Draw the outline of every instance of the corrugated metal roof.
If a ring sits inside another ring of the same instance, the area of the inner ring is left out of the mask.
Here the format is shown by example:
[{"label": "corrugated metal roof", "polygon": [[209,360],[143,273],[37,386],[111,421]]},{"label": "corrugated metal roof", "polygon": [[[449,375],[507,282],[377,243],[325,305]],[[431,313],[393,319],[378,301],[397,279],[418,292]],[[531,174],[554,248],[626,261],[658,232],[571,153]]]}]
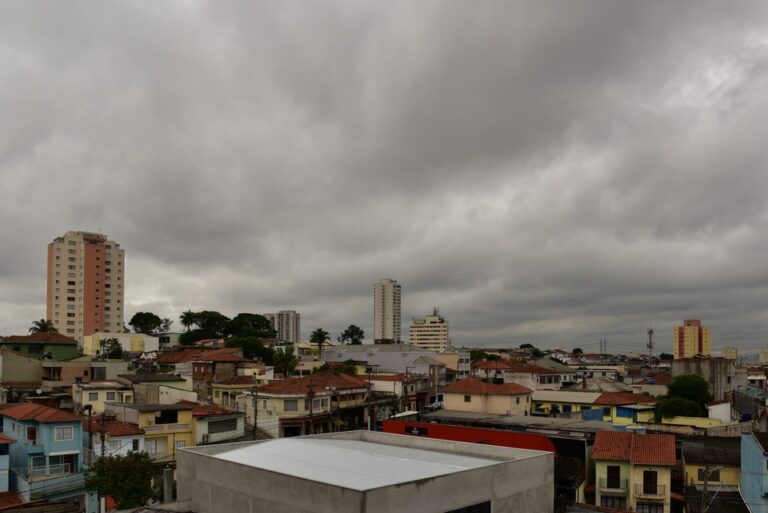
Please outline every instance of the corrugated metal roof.
[{"label": "corrugated metal roof", "polygon": [[499,464],[501,460],[460,455],[444,452],[410,448],[386,444],[353,440],[310,439],[287,438],[266,441],[216,454],[215,458],[331,485],[361,491],[445,475],[457,472]]},{"label": "corrugated metal roof", "polygon": [[601,393],[568,391],[535,390],[531,398],[535,401],[556,402],[573,403],[594,404],[602,394]]}]

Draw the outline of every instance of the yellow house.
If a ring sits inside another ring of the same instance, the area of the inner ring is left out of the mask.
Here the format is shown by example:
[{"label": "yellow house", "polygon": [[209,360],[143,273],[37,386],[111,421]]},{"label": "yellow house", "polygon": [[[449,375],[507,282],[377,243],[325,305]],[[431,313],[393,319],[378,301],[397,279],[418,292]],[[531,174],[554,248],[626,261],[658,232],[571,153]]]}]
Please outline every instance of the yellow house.
[{"label": "yellow house", "polygon": [[528,415],[530,407],[531,390],[524,386],[512,383],[500,384],[487,383],[477,378],[469,377],[453,383],[443,389],[445,408],[449,410],[508,415]]},{"label": "yellow house", "polygon": [[741,452],[741,437],[708,437],[692,437],[684,439],[681,444],[681,449],[685,483],[703,491],[705,480],[709,490],[738,491],[740,480]]},{"label": "yellow house", "polygon": [[104,413],[106,402],[134,403],[134,397],[132,389],[116,381],[101,381],[85,384],[74,383],[72,387],[72,396],[75,413],[80,413],[88,409],[88,405],[90,405],[92,415]]},{"label": "yellow house", "polygon": [[602,431],[597,433],[592,453],[592,458],[595,464],[595,502],[597,506],[648,513],[669,513],[671,506],[671,471],[676,463],[674,434],[639,434],[632,432]]},{"label": "yellow house", "polygon": [[102,341],[109,339],[118,339],[124,352],[138,352],[159,351],[159,338],[149,335],[138,333],[115,333],[99,332],[92,335],[84,336],[82,345],[84,354],[89,355],[99,355],[102,351]]},{"label": "yellow house", "polygon": [[211,383],[212,403],[216,405],[233,408],[237,408],[237,398],[242,395],[249,394],[257,385],[257,379],[253,376],[242,376],[238,375],[215,383]]},{"label": "yellow house", "polygon": [[145,431],[145,450],[155,459],[159,461],[171,461],[175,460],[176,449],[194,446],[195,442],[193,427],[193,406],[189,404],[142,404],[107,403],[105,414],[115,416],[118,420],[136,425]]},{"label": "yellow house", "polygon": [[620,425],[626,425],[641,422],[650,422],[654,421],[656,400],[650,396],[628,392],[594,392],[537,390],[532,393],[532,414],[547,415],[561,415],[566,416],[572,413],[590,411],[582,416],[591,420],[599,420]]}]

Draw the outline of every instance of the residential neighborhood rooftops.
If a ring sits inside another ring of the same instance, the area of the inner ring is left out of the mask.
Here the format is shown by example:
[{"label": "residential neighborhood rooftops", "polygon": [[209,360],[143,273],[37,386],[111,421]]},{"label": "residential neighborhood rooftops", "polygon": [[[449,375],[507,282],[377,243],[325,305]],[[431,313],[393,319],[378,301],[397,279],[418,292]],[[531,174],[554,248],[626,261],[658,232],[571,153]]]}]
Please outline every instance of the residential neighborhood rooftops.
[{"label": "residential neighborhood rooftops", "polygon": [[143,412],[150,411],[174,411],[192,410],[194,406],[187,404],[144,404],[124,403],[108,402],[104,404],[114,407],[121,407]]},{"label": "residential neighborhood rooftops", "polygon": [[518,384],[512,383],[499,384],[487,383],[477,378],[469,377],[453,383],[445,387],[442,392],[447,393],[467,394],[476,395],[517,395],[530,394],[531,390],[524,386]]},{"label": "residential neighborhood rooftops", "polygon": [[81,421],[80,417],[66,411],[34,403],[17,403],[15,404],[8,404],[0,406],[0,415],[20,420],[34,420],[40,422],[47,423],[73,421]]},{"label": "residential neighborhood rooftops", "polygon": [[741,441],[739,437],[697,437],[691,438],[683,439],[681,445],[682,453],[686,463],[699,464],[713,464],[739,467],[741,460]]},{"label": "residential neighborhood rooftops", "polygon": [[111,436],[132,436],[144,434],[144,430],[133,424],[120,421],[112,417],[105,417],[102,423],[102,416],[94,416],[91,418],[83,418],[83,430],[90,433],[100,433],[102,429]]},{"label": "residential neighborhood rooftops", "polygon": [[16,441],[14,439],[7,436],[1,433],[0,434],[0,444],[8,444],[13,443]]},{"label": "residential neighborhood rooftops", "polygon": [[168,382],[186,381],[183,377],[175,374],[152,374],[148,373],[146,374],[141,373],[137,374],[122,374],[117,377],[130,381],[130,382],[135,383]]},{"label": "residential neighborhood rooftops", "polygon": [[611,431],[601,431],[596,434],[592,455],[593,460],[604,460],[629,461],[634,464],[672,466],[676,465],[675,448],[675,436],[670,434],[638,434],[633,432]]},{"label": "residential neighborhood rooftops", "polygon": [[198,417],[233,415],[243,416],[245,413],[236,412],[230,409],[216,405],[209,405],[187,401],[180,401],[179,404],[190,405],[193,409],[193,416]]},{"label": "residential neighborhood rooftops", "polygon": [[647,404],[656,404],[656,399],[650,396],[628,392],[602,392],[594,403],[594,404],[607,406],[614,405]]},{"label": "residential neighborhood rooftops", "polygon": [[225,379],[215,382],[214,385],[252,385],[256,384],[257,380],[252,376],[243,376],[240,375]]},{"label": "residential neighborhood rooftops", "polygon": [[42,332],[40,333],[25,335],[13,335],[0,339],[0,342],[17,343],[34,343],[57,344],[77,344],[76,340],[56,332]]},{"label": "residential neighborhood rooftops", "polygon": [[196,361],[230,361],[235,362],[248,361],[241,357],[242,351],[240,348],[222,348],[212,349],[201,347],[189,347],[178,350],[162,352],[156,355],[156,362],[163,364],[174,364],[191,362]]},{"label": "residential neighborhood rooftops", "polygon": [[357,377],[341,373],[325,372],[322,372],[299,378],[291,378],[273,382],[258,388],[258,394],[283,394],[304,395],[311,389],[316,392],[325,391],[331,389],[339,390],[350,389],[366,389],[368,385],[366,381]]}]

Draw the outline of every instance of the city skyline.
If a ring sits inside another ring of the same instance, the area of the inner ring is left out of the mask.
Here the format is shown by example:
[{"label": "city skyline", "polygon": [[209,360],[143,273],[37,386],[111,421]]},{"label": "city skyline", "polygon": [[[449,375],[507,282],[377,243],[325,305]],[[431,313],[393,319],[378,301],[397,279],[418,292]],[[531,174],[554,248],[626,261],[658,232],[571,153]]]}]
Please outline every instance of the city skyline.
[{"label": "city skyline", "polygon": [[371,282],[388,275],[403,285],[402,318],[407,323],[438,305],[451,324],[452,345],[579,347],[594,351],[606,337],[609,351],[643,350],[652,323],[658,351],[671,352],[673,328],[686,319],[701,319],[712,328],[713,351],[728,345],[750,352],[768,344],[768,275],[764,263],[768,210],[762,136],[767,125],[766,2],[745,2],[736,9],[718,2],[569,3],[557,2],[328,4],[172,3],[164,10],[122,3],[72,4],[5,2],[0,5],[0,107],[0,217],[0,334],[22,334],[45,313],[45,245],[69,229],[106,233],[127,249],[125,319],[142,310],[175,320],[185,310],[213,309],[229,315],[291,308],[301,313],[303,339],[316,327],[335,335],[352,323],[373,339]]}]

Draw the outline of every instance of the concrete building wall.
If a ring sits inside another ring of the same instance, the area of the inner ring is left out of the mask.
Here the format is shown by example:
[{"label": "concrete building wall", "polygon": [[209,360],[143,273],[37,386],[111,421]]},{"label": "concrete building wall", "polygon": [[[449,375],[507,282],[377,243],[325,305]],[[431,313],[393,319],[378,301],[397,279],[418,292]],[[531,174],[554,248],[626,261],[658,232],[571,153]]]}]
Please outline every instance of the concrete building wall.
[{"label": "concrete building wall", "polygon": [[[716,402],[725,399],[726,395],[736,390],[739,385],[746,386],[746,374],[741,374],[737,373],[735,360],[714,357],[716,358],[683,358],[673,360],[671,369],[673,378],[680,375],[695,374],[703,377],[710,384],[710,391],[713,395]],[[744,383],[740,383],[743,379]]]},{"label": "concrete building wall", "polygon": [[4,383],[8,384],[13,383],[40,383],[42,374],[41,362],[38,358],[29,357],[6,350],[0,350],[0,380]]},{"label": "concrete building wall", "polygon": [[418,319],[414,319],[409,331],[410,339],[410,343],[415,346],[442,353],[448,350],[450,346],[449,329],[447,321],[436,312],[432,315]]},{"label": "concrete building wall", "polygon": [[682,326],[678,326],[674,328],[673,344],[673,355],[675,359],[680,358],[692,357],[697,355],[706,356],[711,356],[712,350],[711,327],[702,325],[700,320],[685,320]]},{"label": "concrete building wall", "polygon": [[268,319],[273,328],[277,333],[277,339],[290,342],[297,344],[300,342],[300,314],[293,310],[282,310],[275,313],[267,313],[262,315]]},{"label": "concrete building wall", "polygon": [[740,481],[740,491],[751,512],[756,513],[768,513],[768,497],[764,494],[768,493],[768,457],[752,433],[741,435],[741,458]]},{"label": "concrete building wall", "polygon": [[382,279],[374,284],[374,343],[399,343],[401,340],[401,287],[396,281],[389,279]]}]

